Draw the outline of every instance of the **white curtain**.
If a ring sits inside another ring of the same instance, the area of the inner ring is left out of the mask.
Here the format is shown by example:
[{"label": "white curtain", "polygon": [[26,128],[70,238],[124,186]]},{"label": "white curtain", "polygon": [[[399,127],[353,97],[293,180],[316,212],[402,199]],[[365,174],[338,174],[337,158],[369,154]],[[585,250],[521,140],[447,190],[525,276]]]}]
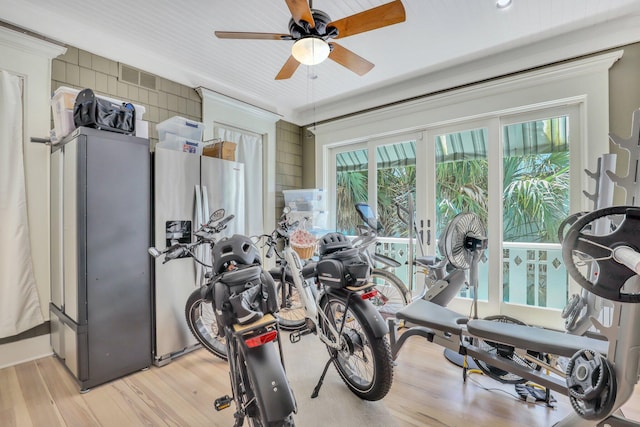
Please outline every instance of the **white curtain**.
[{"label": "white curtain", "polygon": [[244,164],[245,176],[245,234],[250,236],[263,234],[263,194],[262,196],[263,184],[262,139],[261,135],[243,132],[236,129],[232,129],[219,127],[214,127],[214,137],[222,140],[237,143],[236,156],[236,161]]},{"label": "white curtain", "polygon": [[[23,113],[20,78],[0,69],[0,338],[16,335],[42,323],[43,319],[38,296],[32,263],[27,214],[23,152]],[[42,242],[49,242],[45,237]]]}]

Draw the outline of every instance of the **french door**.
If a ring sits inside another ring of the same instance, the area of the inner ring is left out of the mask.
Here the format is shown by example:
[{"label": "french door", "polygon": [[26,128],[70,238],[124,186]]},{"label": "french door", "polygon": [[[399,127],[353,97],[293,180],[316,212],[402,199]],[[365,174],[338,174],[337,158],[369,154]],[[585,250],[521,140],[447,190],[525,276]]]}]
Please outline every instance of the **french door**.
[{"label": "french door", "polygon": [[[488,239],[488,248],[479,264],[478,285],[479,315],[506,314],[529,323],[559,328],[564,324],[559,315],[569,295],[579,290],[571,288],[564,268],[557,234],[558,226],[570,212],[581,209],[583,180],[580,143],[579,108],[575,106],[540,110],[494,117],[428,129],[425,133],[423,155],[416,163],[424,166],[418,174],[416,193],[418,197],[418,217],[432,225],[430,232],[439,238],[448,223],[460,212],[474,212],[484,225]],[[449,307],[461,313],[469,313],[473,290],[465,288]],[[438,239],[426,245],[427,253],[434,255],[438,253]]]}]

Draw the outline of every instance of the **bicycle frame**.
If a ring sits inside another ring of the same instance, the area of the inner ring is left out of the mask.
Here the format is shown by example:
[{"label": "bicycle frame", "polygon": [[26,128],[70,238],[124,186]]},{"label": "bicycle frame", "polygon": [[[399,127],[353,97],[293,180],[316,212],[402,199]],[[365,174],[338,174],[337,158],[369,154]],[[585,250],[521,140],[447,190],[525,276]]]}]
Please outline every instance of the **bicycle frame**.
[{"label": "bicycle frame", "polygon": [[342,346],[342,340],[339,332],[329,320],[324,312],[320,311],[318,302],[322,299],[324,291],[320,291],[318,295],[310,283],[304,279],[302,272],[302,262],[299,256],[291,247],[287,238],[283,251],[283,255],[286,262],[290,269],[293,281],[299,294],[302,299],[305,312],[305,318],[313,322],[314,330],[319,331],[323,331],[319,328],[321,315],[324,325],[328,326],[328,331],[334,340],[333,341],[322,332],[317,335],[324,344],[334,349],[339,350]]}]

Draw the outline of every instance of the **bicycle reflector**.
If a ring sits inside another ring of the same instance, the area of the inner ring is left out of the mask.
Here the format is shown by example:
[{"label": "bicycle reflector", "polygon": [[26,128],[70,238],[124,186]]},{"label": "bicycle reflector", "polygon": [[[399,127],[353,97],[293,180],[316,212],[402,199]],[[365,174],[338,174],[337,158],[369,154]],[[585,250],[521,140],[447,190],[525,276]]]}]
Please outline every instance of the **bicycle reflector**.
[{"label": "bicycle reflector", "polygon": [[365,300],[375,297],[378,293],[379,292],[375,289],[371,289],[373,290],[363,293],[361,296],[362,299]]},{"label": "bicycle reflector", "polygon": [[273,341],[277,338],[277,330],[272,330],[254,337],[249,338],[244,340],[248,348],[253,348],[258,347],[267,343]]}]

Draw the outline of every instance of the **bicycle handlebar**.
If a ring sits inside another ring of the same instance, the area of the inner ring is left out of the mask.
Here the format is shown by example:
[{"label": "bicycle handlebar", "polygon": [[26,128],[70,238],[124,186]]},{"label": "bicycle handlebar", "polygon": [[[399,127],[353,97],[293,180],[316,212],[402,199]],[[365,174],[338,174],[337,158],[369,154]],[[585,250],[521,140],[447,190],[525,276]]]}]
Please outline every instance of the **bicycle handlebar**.
[{"label": "bicycle handlebar", "polygon": [[[216,229],[218,229],[219,227],[219,230],[218,232],[224,230],[222,229],[226,228],[226,224],[230,222],[231,220],[235,218],[235,215],[232,214],[223,219],[217,224]],[[221,227],[225,227],[224,228],[220,228]]]},{"label": "bicycle handlebar", "polygon": [[204,243],[215,244],[214,235],[219,233],[226,229],[229,222],[236,217],[232,214],[220,220],[213,219],[204,224],[197,230],[193,233],[197,238],[196,242],[190,243],[183,243],[177,242],[161,251],[154,247],[148,248],[149,254],[156,258],[164,254],[165,256],[163,263],[164,264],[172,260],[186,256],[190,256],[197,262],[206,266],[203,262],[196,258],[191,249]]}]

